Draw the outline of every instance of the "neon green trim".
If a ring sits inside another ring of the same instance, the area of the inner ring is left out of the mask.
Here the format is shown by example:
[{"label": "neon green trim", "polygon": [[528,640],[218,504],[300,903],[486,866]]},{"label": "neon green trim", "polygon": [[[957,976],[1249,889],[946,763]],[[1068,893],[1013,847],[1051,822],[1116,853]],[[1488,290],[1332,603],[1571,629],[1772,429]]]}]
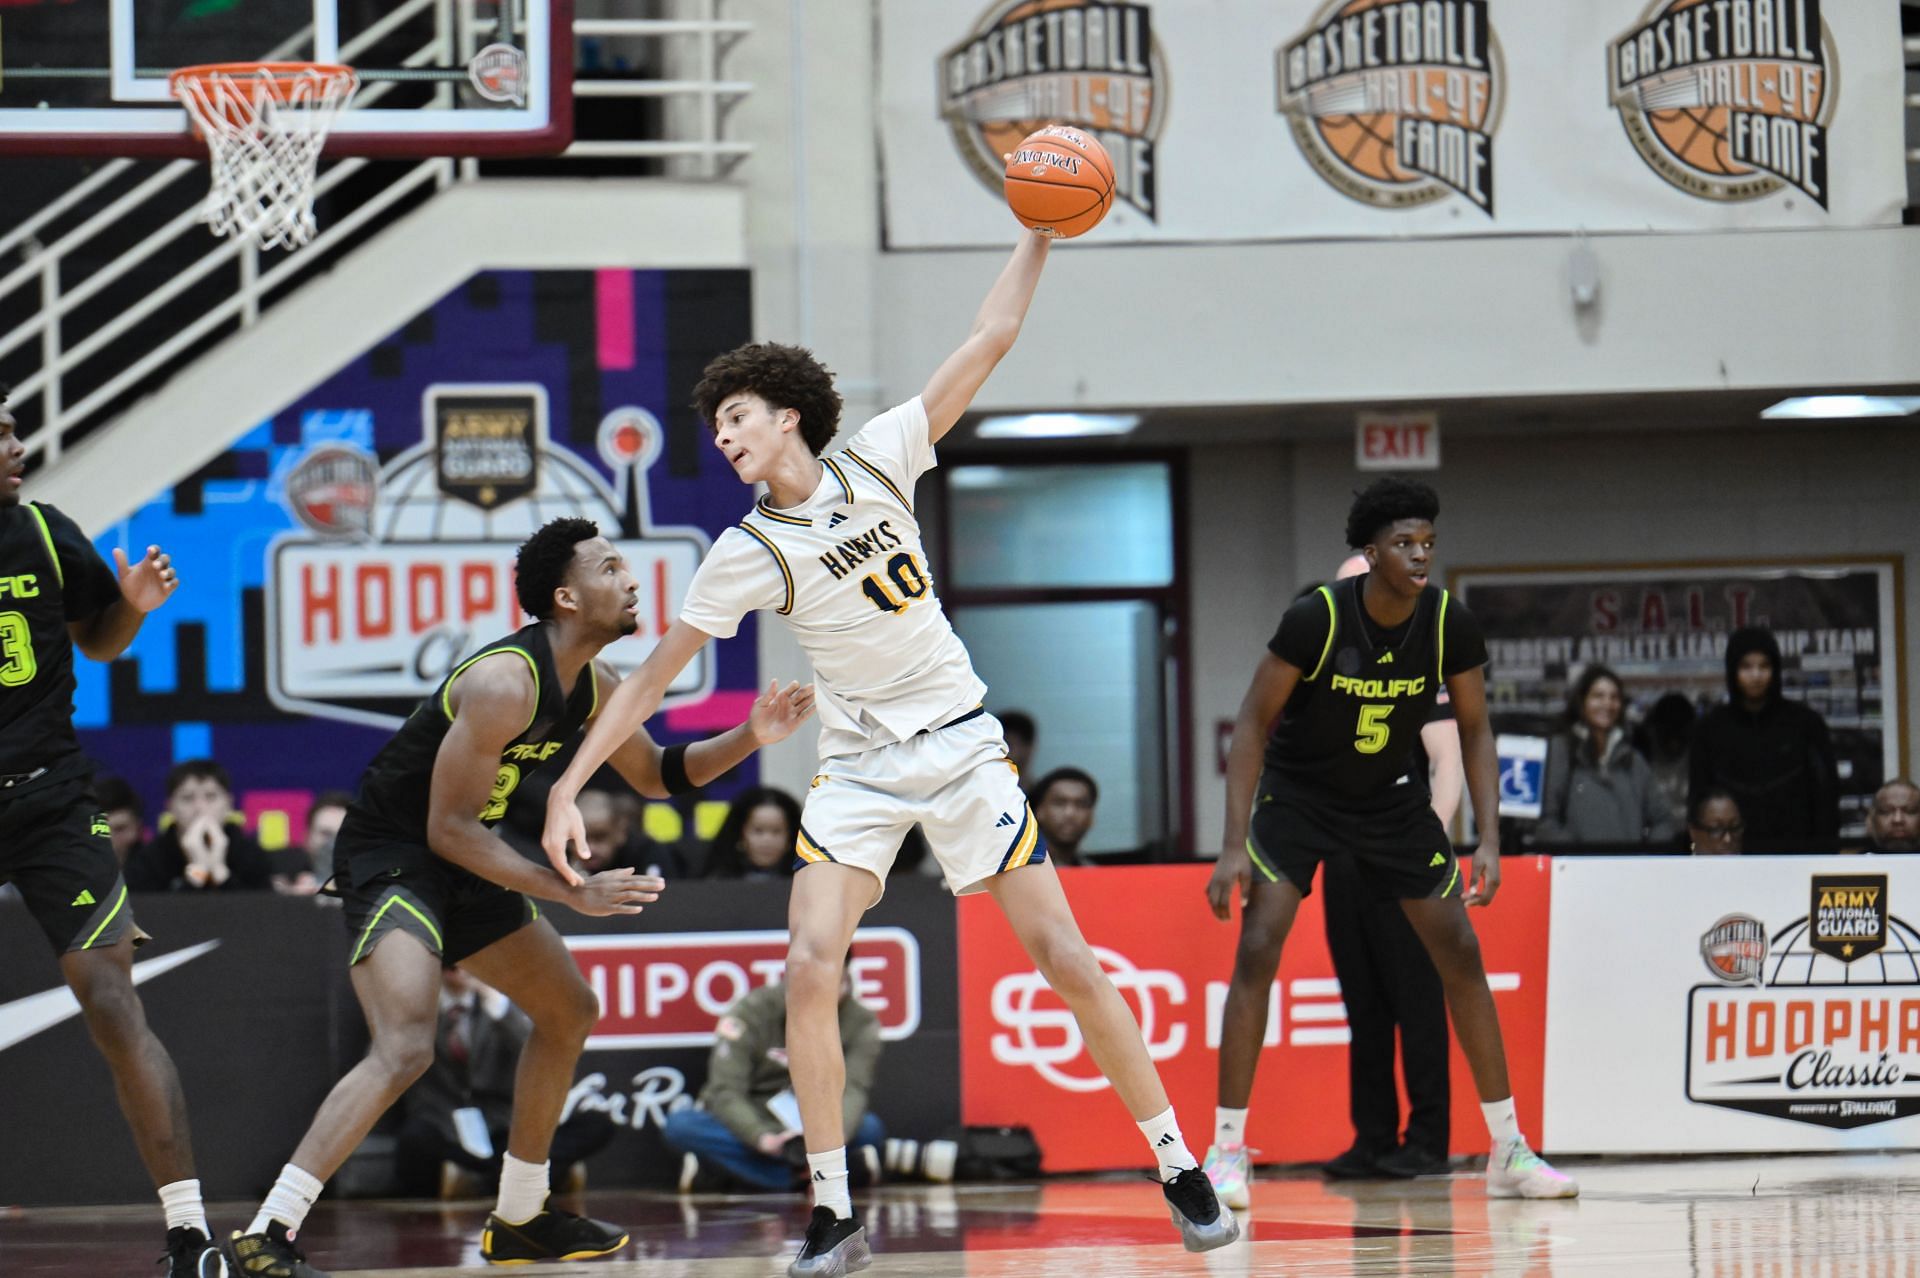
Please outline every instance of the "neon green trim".
[{"label": "neon green trim", "polygon": [[533,711],[522,733],[531,727],[538,717],[540,697],[540,676],[538,666],[532,655],[519,647],[497,647],[478,653],[459,665],[447,678],[441,689],[441,702],[443,713],[450,723],[455,716],[450,705],[450,694],[453,683],[467,668],[484,658],[504,652],[510,652],[522,656],[528,663],[535,685],[535,702]]},{"label": "neon green trim", "polygon": [[1445,640],[1445,619],[1451,594],[1443,589],[1438,612],[1437,630],[1438,660],[1437,671],[1442,682],[1445,678],[1445,662],[1444,658]]},{"label": "neon green trim", "polygon": [[1458,883],[1460,870],[1458,857],[1449,857],[1453,862],[1453,870],[1448,882],[1438,895],[1441,900],[1451,896],[1455,887]]},{"label": "neon green trim", "polygon": [[597,674],[595,663],[590,661],[586,668],[590,681],[590,685],[592,692],[592,705],[589,712],[589,719],[597,714],[599,704]]},{"label": "neon green trim", "polygon": [[1262,857],[1251,838],[1246,839],[1246,848],[1252,862],[1270,882],[1278,882],[1280,877],[1277,873]]},{"label": "neon green trim", "polygon": [[44,515],[36,503],[29,502],[28,507],[37,522],[55,571],[57,580],[64,589],[64,575],[50,530]]},{"label": "neon green trim", "polygon": [[430,919],[410,903],[396,890],[385,901],[366,926],[349,961],[350,966],[359,961],[367,943],[371,938],[377,926],[388,910],[397,903],[415,917],[429,932],[437,949],[445,950],[439,931]]},{"label": "neon green trim", "polygon": [[539,908],[536,901],[530,897],[524,897],[531,913],[531,917],[533,921],[538,921],[540,914]]},{"label": "neon green trim", "polygon": [[1323,669],[1331,650],[1337,627],[1337,611],[1331,590],[1323,585],[1318,591],[1326,601],[1329,613],[1329,630],[1322,652],[1311,674],[1306,676],[1308,681],[1313,681]]},{"label": "neon green trim", "polygon": [[128,893],[127,887],[123,884],[118,898],[113,908],[80,949],[89,949],[94,945],[125,904]]}]

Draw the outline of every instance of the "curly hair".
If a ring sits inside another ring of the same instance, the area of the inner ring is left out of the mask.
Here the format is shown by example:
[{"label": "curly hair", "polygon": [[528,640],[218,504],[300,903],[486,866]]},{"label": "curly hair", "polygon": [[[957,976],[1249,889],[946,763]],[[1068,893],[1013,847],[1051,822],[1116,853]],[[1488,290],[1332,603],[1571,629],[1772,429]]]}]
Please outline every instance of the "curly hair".
[{"label": "curly hair", "polygon": [[[703,875],[707,878],[734,879],[746,877],[752,868],[743,847],[745,827],[755,810],[771,805],[779,809],[787,823],[790,838],[800,830],[801,806],[790,794],[777,788],[761,786],[748,789],[737,796],[710,845]],[[789,855],[773,869],[774,874],[787,875],[793,873],[795,856]]]},{"label": "curly hair", "polygon": [[539,620],[550,620],[554,609],[554,592],[563,584],[578,543],[600,536],[600,531],[592,521],[581,518],[559,518],[546,523],[519,547],[516,557],[516,595],[522,612]]},{"label": "curly hair", "polygon": [[794,408],[799,414],[801,435],[815,456],[823,452],[837,431],[843,399],[833,386],[833,375],[808,349],[774,343],[745,344],[710,361],[693,393],[692,406],[709,431],[714,429],[716,413],[723,402],[741,391],[757,395],[775,409]]},{"label": "curly hair", "polygon": [[1346,536],[1349,547],[1358,550],[1370,544],[1381,531],[1402,520],[1414,519],[1432,522],[1440,512],[1440,501],[1434,489],[1420,482],[1396,478],[1382,478],[1355,496],[1347,521]]}]

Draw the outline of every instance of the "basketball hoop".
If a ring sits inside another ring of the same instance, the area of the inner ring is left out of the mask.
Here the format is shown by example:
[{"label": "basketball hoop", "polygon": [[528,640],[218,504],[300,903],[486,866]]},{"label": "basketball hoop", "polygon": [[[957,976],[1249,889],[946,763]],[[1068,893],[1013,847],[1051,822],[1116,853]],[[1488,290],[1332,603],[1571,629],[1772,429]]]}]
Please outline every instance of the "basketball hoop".
[{"label": "basketball hoop", "polygon": [[316,63],[229,63],[182,68],[169,76],[170,88],[188,112],[210,152],[212,185],[200,217],[217,236],[239,235],[251,238],[262,248],[294,248],[308,243],[316,229],[312,211],[318,159],[335,116],[348,105],[360,82],[348,66]]}]

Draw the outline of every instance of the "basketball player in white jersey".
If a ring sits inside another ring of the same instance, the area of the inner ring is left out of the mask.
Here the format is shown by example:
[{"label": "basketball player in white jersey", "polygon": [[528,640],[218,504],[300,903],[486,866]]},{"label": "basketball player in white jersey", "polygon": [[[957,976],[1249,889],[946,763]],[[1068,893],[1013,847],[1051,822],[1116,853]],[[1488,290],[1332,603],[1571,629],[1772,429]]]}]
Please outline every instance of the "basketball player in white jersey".
[{"label": "basketball player in white jersey", "polygon": [[747,345],[712,361],[694,395],[695,406],[743,483],[766,485],[766,496],[717,542],[690,587],[681,616],[642,666],[621,684],[551,794],[543,843],[556,869],[565,874],[567,845],[586,847],[574,797],[613,748],[656,710],[671,680],[710,639],[732,637],[747,612],[772,611],[791,628],[814,665],[821,728],[819,773],[807,798],[798,839],[787,967],[788,1050],[804,1126],[815,1204],[806,1238],[789,1275],[841,1275],[869,1264],[868,1242],[848,1198],[842,1109],[843,1069],[836,1014],[843,960],[863,912],[878,900],[901,837],[919,821],[953,891],[991,893],[1036,965],[1074,1014],[1091,1053],[1153,1148],[1174,1223],[1190,1251],[1231,1243],[1239,1230],[1185,1144],[1137,1025],[1077,927],[1017,780],[997,721],[981,707],[985,689],[936,596],[912,501],[917,479],[937,462],[933,451],[1016,340],[1051,243],[1038,232],[1025,235],[980,308],[968,338],[935,372],[920,395],[871,420],[838,452],[827,456],[842,404],[829,372],[806,350],[773,344]]}]

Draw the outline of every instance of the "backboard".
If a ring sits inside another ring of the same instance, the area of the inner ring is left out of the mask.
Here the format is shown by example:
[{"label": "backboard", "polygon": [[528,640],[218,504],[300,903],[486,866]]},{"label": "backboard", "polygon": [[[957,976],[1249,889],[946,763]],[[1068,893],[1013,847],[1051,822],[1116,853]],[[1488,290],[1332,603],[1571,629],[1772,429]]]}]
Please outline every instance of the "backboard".
[{"label": "backboard", "polygon": [[360,95],[335,124],[326,150],[331,156],[532,155],[557,152],[572,139],[572,0],[0,0],[0,155],[196,156],[204,153],[168,87],[168,74],[181,66],[238,61],[345,62],[360,75]]}]

